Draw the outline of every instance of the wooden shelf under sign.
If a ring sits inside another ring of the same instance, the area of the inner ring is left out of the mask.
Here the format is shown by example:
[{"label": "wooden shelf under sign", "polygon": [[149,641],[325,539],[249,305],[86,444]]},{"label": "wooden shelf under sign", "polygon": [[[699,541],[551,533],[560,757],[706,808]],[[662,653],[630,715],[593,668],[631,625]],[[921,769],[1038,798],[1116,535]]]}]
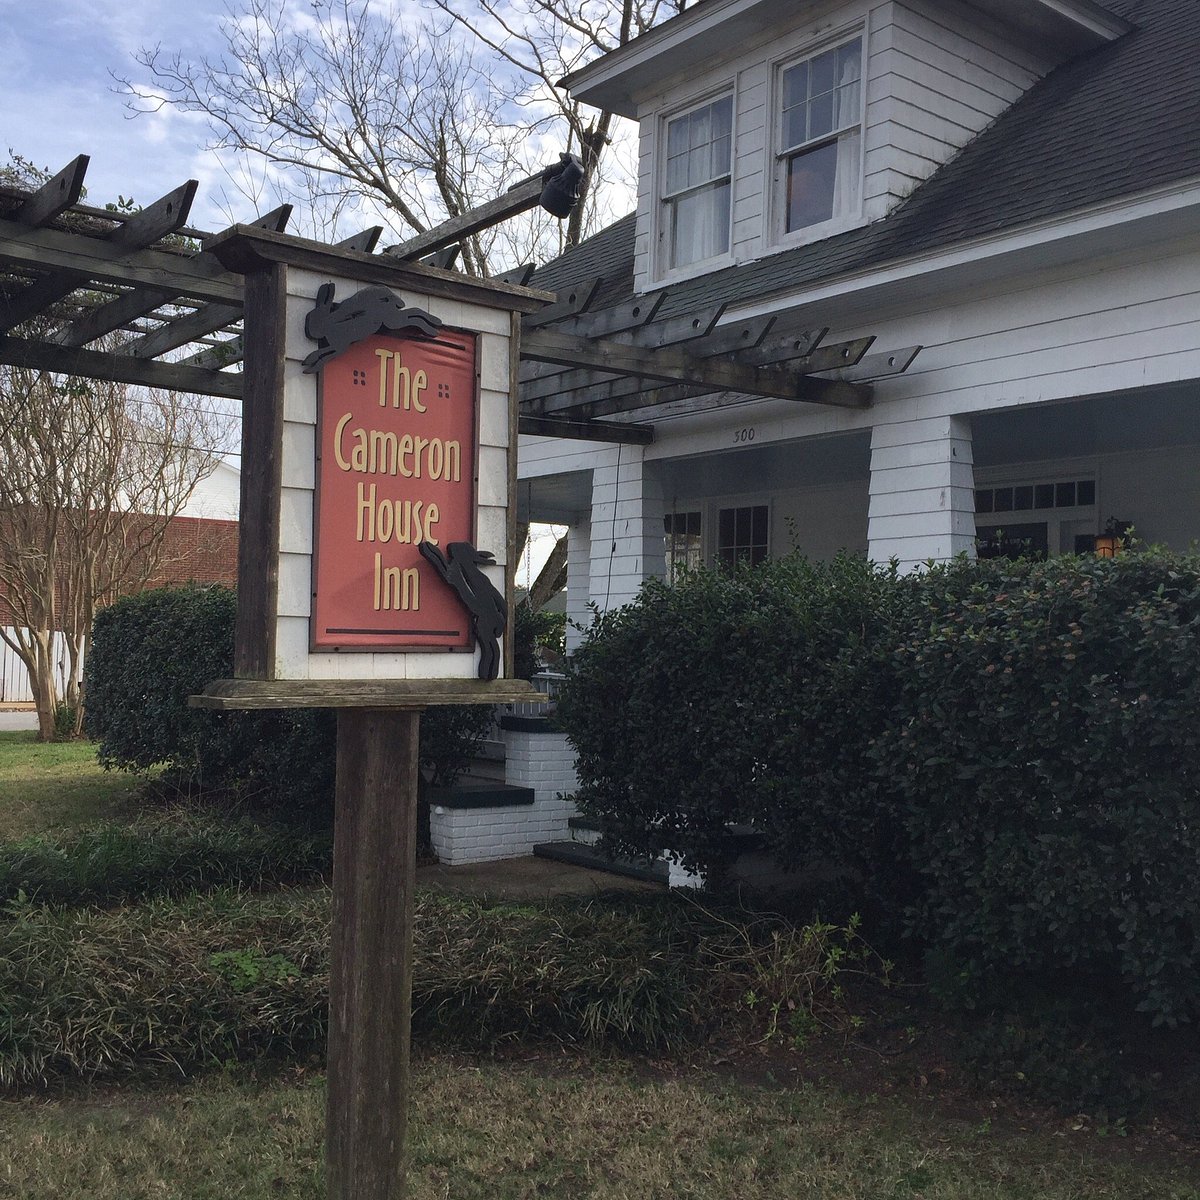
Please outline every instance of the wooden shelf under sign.
[{"label": "wooden shelf under sign", "polygon": [[484,681],[472,679],[428,680],[370,680],[362,681],[221,679],[211,682],[202,693],[188,697],[190,707],[225,710],[292,708],[404,708],[419,709],[435,705],[498,704],[545,701],[545,696],[523,680]]}]

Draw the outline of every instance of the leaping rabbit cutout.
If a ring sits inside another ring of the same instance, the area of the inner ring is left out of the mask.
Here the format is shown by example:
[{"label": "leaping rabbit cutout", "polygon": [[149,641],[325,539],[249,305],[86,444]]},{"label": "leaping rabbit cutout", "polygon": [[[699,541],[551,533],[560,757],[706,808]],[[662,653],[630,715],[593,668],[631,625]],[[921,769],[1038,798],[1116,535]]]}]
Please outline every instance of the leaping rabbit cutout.
[{"label": "leaping rabbit cutout", "polygon": [[473,630],[480,648],[479,679],[489,681],[498,678],[500,662],[498,639],[503,634],[507,624],[508,610],[505,598],[480,569],[480,565],[493,565],[493,553],[478,550],[468,542],[453,542],[448,545],[448,558],[432,543],[424,541],[418,544],[418,549],[439,575],[455,592],[471,617]]},{"label": "leaping rabbit cutout", "polygon": [[318,289],[315,307],[306,315],[305,330],[307,336],[319,346],[304,359],[303,370],[307,374],[320,370],[327,360],[340,354],[353,345],[380,332],[406,335],[432,340],[437,338],[443,328],[440,320],[422,309],[406,306],[400,298],[386,288],[379,286],[362,288],[342,302],[334,302],[335,285],[327,282]]}]

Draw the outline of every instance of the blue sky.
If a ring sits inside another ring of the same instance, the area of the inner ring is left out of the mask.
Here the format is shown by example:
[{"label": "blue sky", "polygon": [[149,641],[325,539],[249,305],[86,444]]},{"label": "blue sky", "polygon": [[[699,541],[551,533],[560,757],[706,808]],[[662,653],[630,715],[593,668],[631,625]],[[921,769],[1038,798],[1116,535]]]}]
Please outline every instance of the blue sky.
[{"label": "blue sky", "polygon": [[133,56],[139,47],[161,43],[165,48],[186,47],[194,54],[216,45],[216,27],[226,8],[219,0],[43,0],[0,0],[0,47],[5,68],[0,77],[0,151],[6,160],[9,149],[55,171],[81,152],[92,156],[87,177],[88,201],[101,205],[124,194],[144,205],[191,177],[201,181],[191,223],[214,228],[226,223],[213,199],[227,183],[217,159],[202,149],[207,132],[199,118],[171,111],[130,119],[112,74],[137,74]]}]

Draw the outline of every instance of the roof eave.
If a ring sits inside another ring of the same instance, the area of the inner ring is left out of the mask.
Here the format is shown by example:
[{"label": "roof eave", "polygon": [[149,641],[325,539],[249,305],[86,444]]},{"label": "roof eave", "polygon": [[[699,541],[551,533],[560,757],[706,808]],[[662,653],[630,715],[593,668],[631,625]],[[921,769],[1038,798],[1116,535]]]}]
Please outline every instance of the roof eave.
[{"label": "roof eave", "polygon": [[[672,78],[688,74],[728,52],[730,46],[744,45],[777,19],[796,21],[798,8],[793,0],[707,0],[558,81],[577,101],[636,120],[640,99],[662,88],[668,73]],[[969,5],[1009,26],[1066,59],[1123,36],[1134,27],[1092,0],[965,0]],[[669,59],[670,71],[664,74],[663,59]]]}]

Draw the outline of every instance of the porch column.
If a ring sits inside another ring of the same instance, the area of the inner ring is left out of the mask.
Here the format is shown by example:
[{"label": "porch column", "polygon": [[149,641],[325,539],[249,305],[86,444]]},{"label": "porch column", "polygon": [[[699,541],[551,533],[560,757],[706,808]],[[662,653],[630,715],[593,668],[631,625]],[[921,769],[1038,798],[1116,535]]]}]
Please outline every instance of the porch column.
[{"label": "porch column", "polygon": [[665,570],[664,511],[663,491],[656,463],[645,463],[643,447],[620,446],[607,454],[602,464],[594,468],[591,517],[590,599],[602,612],[633,600],[645,578],[663,575]]},{"label": "porch column", "polygon": [[591,624],[591,615],[588,607],[590,598],[591,523],[587,516],[581,516],[572,522],[568,529],[567,588],[566,610],[567,620],[565,639],[567,655],[572,654],[583,641],[583,631]]},{"label": "porch column", "polygon": [[881,565],[896,557],[903,573],[918,569],[928,561],[944,561],[962,553],[975,556],[974,480],[971,426],[968,416],[951,416],[877,425],[872,430],[869,518],[868,525],[869,557]]}]

